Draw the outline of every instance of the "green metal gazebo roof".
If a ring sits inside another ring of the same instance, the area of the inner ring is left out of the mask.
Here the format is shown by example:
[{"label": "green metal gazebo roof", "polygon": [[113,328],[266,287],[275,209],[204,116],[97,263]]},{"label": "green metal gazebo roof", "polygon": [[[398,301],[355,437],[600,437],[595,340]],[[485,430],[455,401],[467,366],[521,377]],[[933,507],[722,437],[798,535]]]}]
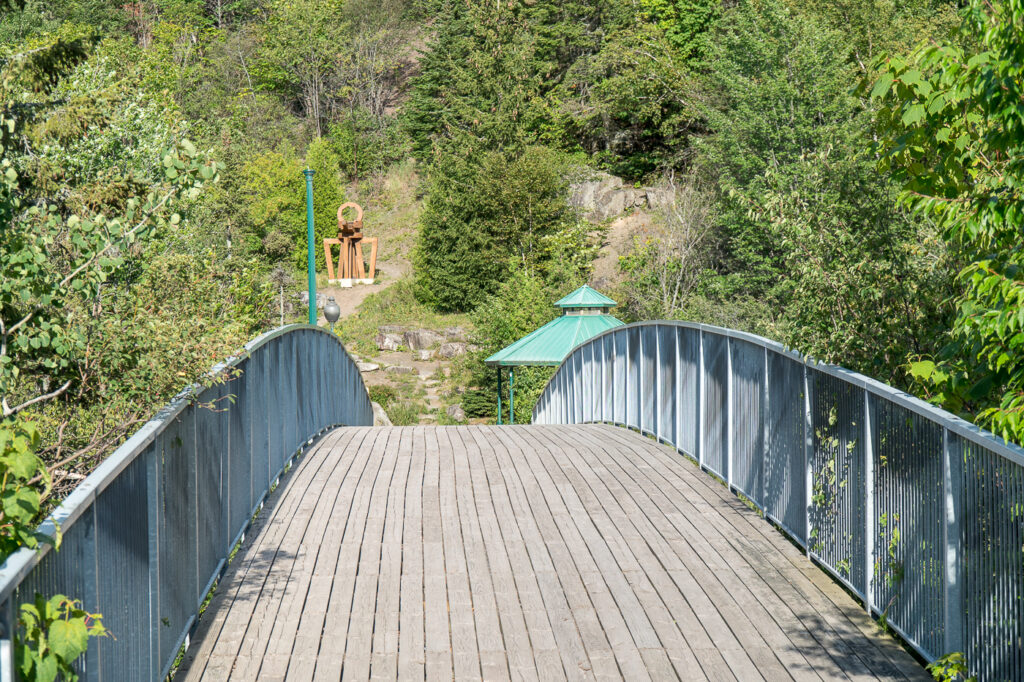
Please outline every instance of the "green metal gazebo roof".
[{"label": "green metal gazebo roof", "polygon": [[613,307],[615,301],[584,285],[554,304],[563,308],[563,314],[531,333],[487,358],[484,363],[491,366],[528,366],[559,365],[573,348],[603,331],[623,325],[621,321],[609,314],[585,311],[581,309]]},{"label": "green metal gazebo roof", "polygon": [[607,307],[614,307],[616,302],[587,285],[583,285],[558,301],[553,305],[563,308],[584,308]]}]

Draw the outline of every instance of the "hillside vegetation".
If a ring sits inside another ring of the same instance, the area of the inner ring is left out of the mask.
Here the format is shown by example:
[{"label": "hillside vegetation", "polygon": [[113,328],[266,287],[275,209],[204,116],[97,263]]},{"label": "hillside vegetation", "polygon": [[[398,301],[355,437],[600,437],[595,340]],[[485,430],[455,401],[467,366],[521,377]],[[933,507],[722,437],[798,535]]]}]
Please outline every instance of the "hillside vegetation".
[{"label": "hillside vegetation", "polygon": [[[259,331],[304,317],[297,298],[306,261],[303,167],[313,168],[317,239],[333,233],[337,205],[355,199],[368,207],[368,223],[382,235],[384,283],[403,280],[399,293],[377,293],[342,336],[363,348],[395,305],[442,325],[446,315],[469,327],[476,351],[456,368],[471,418],[493,416],[494,377],[481,359],[553,317],[552,301],[590,279],[610,221],[587,219],[570,199],[573,188],[600,172],[651,189],[643,230],[627,235],[612,289],[622,319],[684,318],[758,332],[934,400],[1019,442],[1024,436],[1024,345],[1019,207],[1022,9],[1015,3],[867,0],[792,2],[785,0],[513,0],[496,4],[451,0],[25,0],[4,5],[0,28],[4,105],[0,386],[6,430],[39,425],[39,451],[60,496],[180,388]],[[517,376],[519,420],[526,418],[549,370],[525,370]]]}]

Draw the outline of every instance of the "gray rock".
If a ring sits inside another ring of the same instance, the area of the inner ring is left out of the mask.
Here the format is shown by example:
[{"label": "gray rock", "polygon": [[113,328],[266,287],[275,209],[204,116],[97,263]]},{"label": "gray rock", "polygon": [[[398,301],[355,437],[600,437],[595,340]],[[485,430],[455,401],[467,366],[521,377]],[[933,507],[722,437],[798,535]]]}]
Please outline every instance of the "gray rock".
[{"label": "gray rock", "polygon": [[384,334],[396,334],[400,335],[406,331],[407,327],[400,325],[383,325],[378,328],[378,332]]},{"label": "gray rock", "polygon": [[375,340],[378,350],[387,351],[397,351],[403,342],[402,337],[396,334],[390,333],[378,333]]},{"label": "gray rock", "polygon": [[429,361],[435,357],[436,351],[429,349],[422,349],[414,352],[414,356],[417,361]]},{"label": "gray rock", "polygon": [[406,331],[403,336],[406,346],[412,350],[418,350],[430,348],[436,346],[444,341],[444,337],[436,332],[424,329]]},{"label": "gray rock", "polygon": [[357,362],[356,365],[359,372],[364,373],[372,372],[376,371],[380,369],[380,365],[375,363],[363,362]]},{"label": "gray rock", "polygon": [[574,182],[570,188],[570,203],[588,219],[593,222],[600,222],[624,213],[634,208],[664,209],[671,199],[670,189],[650,187],[638,188],[625,186],[620,178],[604,173],[595,173],[585,180]]},{"label": "gray rock", "polygon": [[411,367],[399,365],[387,366],[384,371],[391,374],[410,374],[414,373],[414,369]]},{"label": "gray rock", "polygon": [[460,342],[448,342],[441,345],[438,354],[440,357],[449,359],[466,354],[467,350],[467,344]]},{"label": "gray rock", "polygon": [[384,408],[379,404],[375,402],[371,402],[372,406],[374,422],[373,426],[391,426],[393,425]]},{"label": "gray rock", "polygon": [[[317,309],[322,309],[326,303],[327,298],[324,294],[318,293],[316,295],[316,305]],[[302,306],[308,306],[309,296],[308,291],[303,291],[299,293],[299,299]]]},{"label": "gray rock", "polygon": [[447,407],[446,413],[450,418],[458,422],[466,422],[466,415],[460,404],[455,404]]},{"label": "gray rock", "polygon": [[460,342],[465,342],[469,340],[466,332],[462,327],[449,327],[443,330],[445,336],[449,341]]}]

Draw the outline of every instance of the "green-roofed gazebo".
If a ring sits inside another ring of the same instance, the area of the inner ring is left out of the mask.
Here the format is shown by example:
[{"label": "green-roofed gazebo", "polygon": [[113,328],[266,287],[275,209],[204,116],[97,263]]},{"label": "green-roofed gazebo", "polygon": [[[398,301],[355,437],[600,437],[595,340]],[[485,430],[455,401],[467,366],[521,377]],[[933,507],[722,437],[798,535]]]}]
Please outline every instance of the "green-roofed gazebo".
[{"label": "green-roofed gazebo", "polygon": [[494,354],[485,360],[486,364],[498,368],[498,423],[501,424],[502,414],[501,398],[502,388],[502,367],[509,367],[509,399],[510,423],[514,423],[514,366],[558,366],[574,347],[604,331],[624,324],[608,312],[617,303],[585,284],[556,302],[555,306],[562,308],[562,315]]}]

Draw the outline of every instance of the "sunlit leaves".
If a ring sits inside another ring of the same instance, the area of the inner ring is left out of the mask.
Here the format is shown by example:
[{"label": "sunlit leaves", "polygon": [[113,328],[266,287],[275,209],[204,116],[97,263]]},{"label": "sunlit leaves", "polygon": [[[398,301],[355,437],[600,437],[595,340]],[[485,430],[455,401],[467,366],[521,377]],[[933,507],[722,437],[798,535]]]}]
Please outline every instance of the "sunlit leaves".
[{"label": "sunlit leaves", "polygon": [[973,0],[965,10],[960,36],[973,52],[953,43],[923,45],[906,60],[892,57],[879,60],[880,78],[864,85],[882,105],[880,113],[882,167],[894,169],[904,182],[903,203],[914,211],[938,220],[966,266],[960,274],[959,314],[945,352],[933,372],[919,362],[911,366],[912,376],[934,388],[936,398],[951,408],[976,412],[991,429],[1008,439],[1024,443],[1024,219],[1024,83],[1021,65],[1024,61],[1024,5],[1017,0],[991,3]]},{"label": "sunlit leaves", "polygon": [[16,665],[21,679],[37,682],[51,682],[59,677],[66,682],[74,682],[79,679],[72,665],[77,658],[87,650],[89,637],[106,636],[107,632],[102,623],[102,615],[85,612],[80,603],[59,594],[48,599],[37,594],[33,602],[21,604],[18,622],[19,630],[15,650]]}]

